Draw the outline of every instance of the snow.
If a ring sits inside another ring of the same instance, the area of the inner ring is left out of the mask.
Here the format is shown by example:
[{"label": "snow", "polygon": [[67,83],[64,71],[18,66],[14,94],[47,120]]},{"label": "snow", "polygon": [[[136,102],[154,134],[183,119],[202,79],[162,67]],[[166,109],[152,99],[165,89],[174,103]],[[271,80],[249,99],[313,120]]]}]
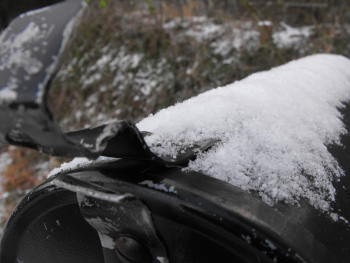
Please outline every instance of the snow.
[{"label": "snow", "polygon": [[[121,115],[134,110],[136,104],[143,110],[143,116],[153,111],[155,96],[161,92],[173,89],[176,83],[175,78],[181,77],[182,71],[174,71],[174,62],[170,59],[161,57],[154,59],[141,52],[131,51],[127,41],[116,46],[110,43],[97,48],[79,58],[74,58],[62,68],[58,75],[61,82],[70,81],[76,76],[84,89],[100,89],[90,95],[95,97],[94,107],[89,106],[82,110],[82,114],[75,118],[64,119],[61,124],[74,129],[81,128],[75,125],[89,118],[89,124],[94,126],[103,124],[112,118],[122,117],[107,112],[108,104],[117,105],[123,105]],[[220,68],[223,64],[235,67],[243,67],[245,54],[241,51],[252,52],[260,47],[260,35],[257,24],[250,21],[227,21],[221,23],[214,19],[206,16],[194,17],[172,18],[162,25],[164,30],[174,42],[174,46],[185,45],[190,41],[195,50],[206,41],[209,46],[208,59],[213,61],[218,66],[212,70],[220,72]],[[308,47],[305,42],[310,38],[306,35],[300,35],[298,29],[282,25],[273,28],[273,38],[276,45],[283,47],[289,47],[293,45],[300,47],[300,54],[304,51],[303,47]],[[185,73],[190,76],[179,82],[184,82],[191,79],[191,74],[197,74],[201,71],[200,58],[189,64]],[[186,54],[178,54],[177,63],[188,63],[188,58]],[[205,89],[216,87],[221,80],[214,80]],[[103,104],[97,102],[104,98],[106,93],[110,93],[108,101]],[[125,98],[120,94],[127,94],[128,99],[132,102],[129,106],[125,105]],[[175,99],[181,99],[181,92],[175,93]],[[313,32],[310,28],[309,36]],[[99,111],[99,118],[95,117]],[[304,28],[299,29],[303,32]]]},{"label": "snow", "polygon": [[[345,71],[349,66],[348,60],[339,56],[317,55],[289,63],[267,72],[258,73],[236,83],[208,92],[149,117],[138,124],[140,129],[152,132],[152,136],[146,137],[148,143],[156,154],[174,156],[182,144],[190,144],[196,141],[208,139],[220,139],[221,143],[208,152],[199,154],[197,160],[191,162],[187,170],[199,171],[229,183],[247,191],[257,191],[264,202],[272,205],[279,201],[296,205],[301,198],[308,200],[310,204],[323,211],[331,211],[330,202],[335,199],[335,190],[332,184],[332,179],[341,177],[343,172],[325,146],[331,143],[339,143],[339,136],[346,131],[337,107],[342,107],[342,102],[349,99],[349,73]],[[96,54],[87,54],[79,60],[72,61],[59,75],[63,80],[72,72],[72,68],[79,67],[84,73],[79,82],[91,85],[100,79],[104,71],[114,71],[114,78],[111,83],[103,84],[103,89],[111,92],[111,97],[116,98],[118,93],[131,86],[138,92],[132,95],[134,100],[142,101],[159,91],[161,79],[172,81],[175,76],[168,70],[168,61],[160,59],[148,62],[142,53],[130,53],[127,47],[121,46],[114,50],[108,46],[97,51],[101,56],[92,65],[86,66],[87,62]],[[240,63],[239,50],[243,47],[249,50],[259,47],[259,32],[255,23],[238,21],[230,23],[218,24],[212,19],[207,17],[192,17],[180,19],[172,19],[162,27],[177,41],[187,38],[196,41],[209,41],[213,53],[224,58],[227,64],[236,65]],[[280,27],[274,27],[272,37],[278,48],[285,48],[304,45],[313,33],[313,27],[294,28],[282,23]],[[86,101],[84,114],[90,116],[98,99],[99,93],[94,93]],[[92,122],[100,123],[107,121],[102,110],[98,116],[91,117]],[[195,65],[187,69],[187,74],[192,74]],[[270,26],[266,21],[262,21],[261,25]],[[224,32],[228,30],[233,33],[229,36]],[[77,119],[83,117],[79,113]]]},{"label": "snow", "polygon": [[270,241],[271,240],[266,239],[265,242],[271,250],[276,250],[277,248],[275,244]]},{"label": "snow", "polygon": [[[291,27],[282,21],[279,26],[274,27],[271,21],[260,21],[256,24],[249,22],[238,21],[228,22],[221,24],[217,24],[214,19],[204,16],[199,17],[187,17],[183,19],[175,18],[164,24],[163,27],[169,33],[174,35],[174,39],[179,41],[185,37],[188,37],[200,43],[204,41],[209,41],[214,54],[221,55],[226,58],[232,50],[238,51],[243,48],[247,49],[249,51],[258,48],[260,44],[260,33],[257,27],[273,27],[272,37],[274,43],[279,48],[301,47],[301,48],[307,44],[307,41],[314,33],[315,26],[305,26],[298,28]],[[185,29],[179,31],[179,28]]]},{"label": "snow", "polygon": [[157,257],[157,260],[161,263],[169,263],[169,259],[165,257]]},{"label": "snow", "polygon": [[98,232],[100,239],[102,247],[110,249],[114,249],[115,245],[115,241],[107,235],[108,233],[117,231],[119,229],[111,223],[108,223],[106,222],[102,219],[98,217],[96,218],[85,219],[92,225],[97,225],[99,226],[99,230]]},{"label": "snow", "polygon": [[[40,28],[40,26],[31,21],[26,28],[22,32],[15,36],[12,36],[6,40],[0,40],[1,46],[0,53],[1,57],[0,66],[0,70],[4,70],[5,68],[10,69],[14,72],[17,72],[19,68],[24,68],[27,74],[31,75],[35,74],[41,70],[42,64],[39,60],[32,56],[32,50],[24,48],[28,43],[33,42],[38,38],[43,38]],[[5,32],[3,35],[5,36]],[[46,34],[46,32],[43,33]]]},{"label": "snow", "polygon": [[[74,59],[63,68],[57,75],[63,83],[74,75],[76,70],[80,72],[78,79],[84,89],[91,87],[99,87],[86,100],[84,104],[84,109],[72,120],[72,118],[62,120],[65,125],[70,124],[69,130],[77,122],[85,118],[89,120],[89,125],[95,126],[104,124],[112,119],[119,117],[107,112],[107,104],[110,103],[115,107],[119,102],[124,103],[121,95],[126,93],[135,101],[139,101],[145,105],[152,105],[154,102],[154,94],[158,92],[162,89],[171,89],[174,82],[175,76],[172,71],[172,66],[166,58],[146,59],[143,53],[130,53],[124,45],[116,47],[105,46],[89,54],[85,54],[81,59]],[[98,103],[107,94],[111,101],[103,104]],[[106,73],[114,78],[104,78]],[[122,109],[129,112],[128,105]],[[131,108],[135,104],[129,104]]]},{"label": "snow", "polygon": [[176,194],[177,192],[174,186],[170,186],[168,189],[167,186],[164,184],[159,184],[155,183],[150,180],[146,180],[139,183],[141,185],[145,185],[149,187],[150,188],[152,188],[166,192],[174,193]]},{"label": "snow", "polygon": [[272,22],[267,20],[265,21],[260,21],[258,22],[258,26],[264,27],[265,25],[267,27],[272,26]]},{"label": "snow", "polygon": [[96,160],[95,161],[87,159],[88,158],[78,157],[73,159],[72,161],[61,164],[62,165],[58,168],[55,168],[49,173],[47,177],[49,178],[49,177],[57,175],[61,173],[76,169],[80,167],[86,167],[90,165],[93,165],[106,162],[110,162],[112,160],[117,160],[114,158],[105,157],[101,156]]},{"label": "snow", "polygon": [[8,103],[13,101],[17,99],[17,93],[16,91],[18,87],[18,80],[15,78],[11,77],[9,80],[9,81],[6,86],[0,89],[0,102],[3,103]]},{"label": "snow", "polygon": [[[270,205],[280,202],[297,205],[300,199],[305,199],[312,205],[322,211],[331,211],[331,202],[335,200],[335,190],[331,181],[344,175],[337,162],[328,151],[326,145],[333,143],[339,144],[341,135],[347,132],[341,118],[339,110],[350,97],[350,61],[342,56],[332,55],[313,55],[267,71],[254,74],[247,78],[229,85],[212,90],[163,110],[156,114],[150,116],[137,124],[138,128],[153,134],[144,138],[155,154],[172,156],[177,154],[182,145],[189,145],[202,140],[217,139],[221,142],[205,153],[199,153],[197,159],[191,162],[185,169],[200,172],[229,183],[246,191],[257,191],[263,201]],[[72,163],[62,165],[60,169],[54,169],[49,176],[95,162],[82,158],[76,158]],[[171,190],[147,181],[141,183],[160,190]],[[340,217],[334,213],[329,214],[336,222]],[[98,162],[106,160],[102,158]]]},{"label": "snow", "polygon": [[137,124],[140,130],[153,133],[145,138],[152,151],[160,155],[174,155],[174,145],[190,144],[200,140],[218,139],[222,142],[207,152],[199,154],[196,160],[191,162],[186,169],[200,172],[229,183],[246,191],[257,191],[263,201],[270,205],[280,202],[295,204],[302,198],[307,200],[313,206],[323,211],[331,211],[330,202],[335,200],[335,190],[331,181],[342,176],[343,172],[336,161],[328,151],[326,145],[333,143],[340,144],[340,135],[346,132],[339,110],[350,97],[350,61],[342,56],[332,55],[314,55],[294,61],[266,72],[256,73],[245,79],[207,92],[152,115]]},{"label": "snow", "polygon": [[[208,40],[212,38],[214,36],[219,35],[223,33],[223,28],[219,25],[218,25],[211,23],[208,23],[204,24],[197,25],[193,28],[189,29],[186,33],[186,35],[195,39],[199,42]],[[201,19],[200,22],[203,22]]]},{"label": "snow", "polygon": [[302,46],[302,44],[311,37],[316,26],[305,26],[298,28],[294,28],[290,26],[283,22],[279,23],[283,29],[274,33],[273,33],[272,37],[274,42],[277,46],[279,48],[289,48],[293,46],[297,47],[298,46]]},{"label": "snow", "polygon": [[[10,70],[14,75],[21,69],[23,69],[27,75],[23,77],[27,79],[30,79],[30,76],[37,74],[41,69],[43,65],[33,54],[36,51],[27,48],[28,43],[31,43],[46,36],[48,34],[47,30],[41,30],[39,25],[31,21],[23,31],[16,35],[8,33],[10,29],[5,30],[0,37],[0,72],[6,69]],[[17,99],[17,95],[16,91],[18,88],[18,80],[12,76],[5,87],[1,87],[0,94],[0,103],[9,103]]]},{"label": "snow", "polygon": [[243,240],[249,244],[251,244],[251,237],[247,235],[248,236],[246,236],[242,234],[241,236]]}]

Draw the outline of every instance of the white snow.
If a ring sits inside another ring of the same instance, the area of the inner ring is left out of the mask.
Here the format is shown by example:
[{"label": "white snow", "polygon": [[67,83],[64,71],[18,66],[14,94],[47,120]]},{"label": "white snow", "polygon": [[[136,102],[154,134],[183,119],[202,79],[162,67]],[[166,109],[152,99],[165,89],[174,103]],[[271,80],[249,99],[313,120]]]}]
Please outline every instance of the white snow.
[{"label": "white snow", "polygon": [[[33,22],[31,22],[22,32],[15,36],[13,35],[6,40],[0,39],[1,48],[0,51],[0,70],[9,69],[13,72],[17,72],[19,68],[23,68],[27,73],[27,74],[32,75],[38,73],[42,67],[42,64],[39,60],[32,56],[32,50],[26,48],[26,44],[36,41],[37,38],[41,39],[46,32],[41,32],[39,25],[38,25]],[[5,36],[5,33],[2,35]]]},{"label": "white snow", "polygon": [[[185,35],[193,38],[200,42],[203,41],[209,40],[210,39],[214,36],[219,35],[223,33],[223,28],[222,26],[211,23],[206,23],[204,24],[200,24],[195,26],[187,31]],[[203,22],[202,19],[200,22],[204,23]]]},{"label": "white snow", "polygon": [[169,263],[169,259],[165,257],[157,257],[157,260],[161,263]]},{"label": "white snow", "polygon": [[276,245],[269,240],[267,239],[265,239],[265,242],[271,250],[276,250],[277,249]]},{"label": "white snow", "polygon": [[87,158],[74,158],[73,161],[67,163],[63,163],[59,168],[55,168],[49,173],[47,177],[49,178],[50,177],[64,171],[68,171],[72,169],[79,168],[82,164],[86,164],[90,162]]},{"label": "white snow", "polygon": [[159,184],[155,183],[150,180],[146,180],[139,183],[141,185],[145,185],[149,187],[150,188],[152,188],[166,192],[174,193],[176,194],[177,192],[174,186],[170,186],[169,188],[164,184]]},{"label": "white snow", "polygon": [[310,37],[313,33],[315,26],[304,26],[299,28],[295,28],[290,26],[283,22],[279,23],[283,29],[274,33],[273,33],[272,37],[274,42],[277,46],[279,48],[289,48],[293,46],[297,47],[298,46],[302,46],[303,43],[310,38]]},{"label": "white snow", "polygon": [[[173,35],[173,38],[180,42],[184,37],[188,37],[199,43],[205,41],[209,41],[214,54],[221,55],[226,58],[233,49],[237,51],[243,48],[246,50],[251,51],[259,47],[260,43],[260,33],[257,27],[272,27],[272,38],[275,45],[280,49],[295,47],[305,48],[309,39],[314,33],[315,26],[304,26],[297,28],[292,27],[283,22],[281,22],[279,26],[274,26],[271,21],[260,21],[256,24],[251,22],[236,21],[230,22],[226,22],[222,24],[217,24],[214,19],[204,16],[200,17],[187,17],[183,19],[173,19],[163,25],[163,28],[169,33]],[[179,28],[184,29],[179,31]]]},{"label": "white snow", "polygon": [[0,91],[0,102],[3,103],[9,103],[17,99],[17,93],[16,91],[18,87],[18,81],[16,78],[10,77],[9,82],[8,80],[7,86],[1,88]]},{"label": "white snow", "polygon": [[48,178],[52,176],[57,175],[60,173],[69,171],[83,166],[85,167],[89,165],[95,165],[96,163],[100,163],[109,162],[112,160],[117,160],[114,158],[100,156],[97,160],[90,160],[86,158],[82,157],[78,157],[73,159],[72,161],[61,164],[62,165],[58,168],[55,168],[48,174]]},{"label": "white snow", "polygon": [[335,55],[313,55],[287,64],[268,71],[254,74],[243,80],[207,92],[171,107],[145,119],[137,125],[140,130],[148,131],[153,134],[145,138],[147,143],[155,153],[174,155],[174,145],[188,144],[207,139],[220,139],[221,143],[211,149],[206,153],[200,153],[195,161],[191,162],[187,169],[201,172],[229,183],[246,191],[256,190],[264,202],[272,205],[280,201],[290,204],[297,204],[299,199],[304,198],[313,206],[324,211],[330,211],[330,202],[335,199],[335,190],[332,184],[332,179],[342,176],[343,172],[336,161],[328,151],[326,145],[332,143],[339,143],[340,135],[346,132],[340,113],[337,108],[343,107],[342,102],[350,100],[350,61],[344,57]]},{"label": "white snow", "polygon": [[268,26],[272,26],[272,22],[267,20],[263,21],[259,21],[258,23],[258,26],[263,26],[261,27]]},{"label": "white snow", "polygon": [[105,221],[98,217],[96,218],[85,219],[92,225],[97,225],[100,227],[98,233],[100,238],[101,244],[103,247],[111,249],[114,249],[115,245],[115,241],[106,234],[110,233],[112,231],[116,231],[119,229],[114,224],[105,222]]}]

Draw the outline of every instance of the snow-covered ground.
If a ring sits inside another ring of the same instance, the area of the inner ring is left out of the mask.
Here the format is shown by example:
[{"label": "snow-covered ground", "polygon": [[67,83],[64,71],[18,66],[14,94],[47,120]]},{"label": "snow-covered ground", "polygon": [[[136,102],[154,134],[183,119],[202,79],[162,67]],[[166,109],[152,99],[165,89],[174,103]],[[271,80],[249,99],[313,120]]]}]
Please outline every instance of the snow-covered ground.
[{"label": "snow-covered ground", "polygon": [[[190,37],[199,42],[204,41],[211,41],[211,46],[216,54],[223,56],[227,56],[233,50],[239,51],[244,48],[250,50],[258,48],[260,44],[260,33],[256,25],[251,21],[237,21],[221,24],[216,24],[212,18],[204,17],[195,17],[183,19],[178,18],[164,24],[164,28],[169,32],[176,35],[176,38]],[[305,45],[314,32],[315,26],[305,26],[297,28],[292,27],[283,22],[277,25],[273,25],[270,21],[262,21],[262,23],[258,23],[261,27],[270,26],[275,28],[271,33],[272,40],[276,46],[280,48],[297,47],[301,47]],[[179,31],[175,29],[180,28],[188,28],[184,31]],[[221,38],[225,35],[225,39]]]},{"label": "snow-covered ground", "polygon": [[[128,46],[116,46],[107,45],[90,53],[86,53],[80,58],[75,58],[59,72],[58,77],[62,83],[74,76],[78,70],[80,75],[78,80],[83,90],[98,85],[98,89],[87,98],[82,108],[61,122],[63,126],[74,126],[74,123],[78,123],[83,119],[88,119],[89,123],[85,126],[94,126],[109,122],[120,114],[125,109],[117,108],[118,100],[122,100],[120,95],[130,91],[129,97],[130,101],[129,105],[137,105],[142,108],[146,115],[152,112],[152,106],[156,100],[153,94],[158,94],[163,90],[171,90],[176,82],[172,64],[167,57],[163,57],[156,59],[146,57],[146,54],[128,51]],[[173,18],[163,25],[165,32],[170,35],[170,39],[180,43],[196,42],[198,47],[204,42],[208,43],[212,55],[222,59],[213,64],[218,66],[225,64],[233,68],[239,67],[242,50],[255,51],[260,45],[260,34],[256,25],[250,21],[233,21],[221,24],[217,24],[214,19],[205,16],[197,17]],[[277,47],[282,48],[305,46],[308,40],[313,33],[313,27],[294,28],[283,23],[276,25],[271,36]],[[186,74],[190,77],[199,65],[195,62],[187,67]],[[107,94],[111,102],[112,106],[106,106],[109,102],[105,101],[104,105],[98,104],[102,94]],[[105,80],[105,72],[112,72],[113,79]],[[142,12],[134,14],[134,19],[141,20]],[[180,53],[177,59],[179,63],[185,58]],[[115,112],[107,112],[109,107],[116,107]],[[205,89],[213,88],[218,85],[213,84]],[[211,71],[216,72],[215,67]],[[95,61],[92,65],[90,61]]]}]

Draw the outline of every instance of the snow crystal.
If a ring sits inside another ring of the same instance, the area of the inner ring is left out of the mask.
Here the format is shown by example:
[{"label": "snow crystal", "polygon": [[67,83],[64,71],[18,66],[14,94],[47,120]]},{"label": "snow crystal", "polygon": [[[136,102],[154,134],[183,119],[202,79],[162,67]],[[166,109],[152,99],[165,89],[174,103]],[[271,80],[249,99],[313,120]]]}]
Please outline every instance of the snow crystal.
[{"label": "snow crystal", "polygon": [[169,189],[163,184],[158,184],[153,182],[149,180],[146,180],[139,183],[141,185],[146,185],[150,188],[152,188],[163,191],[168,192],[175,193],[176,195],[177,191],[176,191],[174,186],[169,187]]},{"label": "snow crystal", "polygon": [[276,250],[277,248],[275,244],[270,241],[271,240],[266,239],[265,242],[271,250]]},{"label": "snow crystal", "polygon": [[101,156],[96,160],[90,160],[86,158],[82,157],[78,157],[73,159],[72,161],[61,164],[62,165],[58,168],[55,168],[49,173],[47,177],[49,178],[49,177],[57,175],[61,173],[76,169],[80,167],[87,167],[88,165],[92,165],[118,160],[115,158],[105,157]]},{"label": "snow crystal", "polygon": [[336,161],[328,151],[326,145],[332,143],[340,143],[340,135],[346,132],[340,113],[337,109],[343,107],[342,102],[350,100],[350,61],[342,56],[332,55],[315,55],[289,63],[266,72],[256,73],[245,79],[207,92],[171,107],[145,119],[137,125],[140,130],[148,131],[153,134],[145,138],[147,143],[156,154],[166,153],[173,154],[173,145],[188,144],[207,139],[218,139],[222,141],[206,153],[200,153],[195,161],[191,161],[187,169],[201,172],[227,182],[246,191],[256,190],[264,202],[272,205],[280,201],[290,204],[297,204],[299,199],[304,198],[313,206],[324,211],[330,211],[330,202],[335,200],[335,190],[332,184],[332,178],[342,176],[343,172]]},{"label": "snow crystal", "polygon": [[258,22],[258,26],[263,26],[261,27],[266,26],[272,26],[272,22],[270,21],[266,21],[268,20],[264,21],[260,21]]}]

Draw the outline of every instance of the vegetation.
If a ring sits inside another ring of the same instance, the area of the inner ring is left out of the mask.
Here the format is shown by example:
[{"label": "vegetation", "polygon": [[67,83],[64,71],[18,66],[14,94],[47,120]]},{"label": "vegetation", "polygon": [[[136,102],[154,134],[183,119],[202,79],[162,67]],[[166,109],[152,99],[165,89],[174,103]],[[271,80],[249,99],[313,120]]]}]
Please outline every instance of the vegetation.
[{"label": "vegetation", "polygon": [[[81,27],[68,55],[62,71],[53,86],[51,94],[55,100],[51,104],[55,115],[66,129],[79,128],[85,125],[96,125],[113,118],[139,120],[167,106],[183,100],[209,89],[225,85],[257,71],[265,70],[305,55],[316,53],[337,53],[349,56],[348,18],[346,14],[344,3],[334,1],[326,6],[331,12],[326,13],[324,6],[310,8],[286,5],[286,1],[275,1],[275,5],[268,5],[263,1],[191,1],[164,1],[147,0],[143,1],[110,1],[107,8],[98,8],[99,2],[92,2],[89,14]],[[278,47],[271,34],[281,29],[280,21],[286,22],[290,26],[299,26],[303,23],[312,27],[310,37],[300,40],[298,44],[285,47]],[[228,41],[235,41],[244,30],[260,34],[260,43],[254,43],[254,36],[239,47],[232,45],[223,53],[212,47]],[[205,38],[199,35],[205,26],[219,29],[215,33],[209,32]],[[272,21],[272,26],[259,26],[259,21]],[[288,10],[295,12],[292,17]],[[76,112],[77,116],[72,116],[71,112]],[[315,4],[321,1],[308,1]]]},{"label": "vegetation", "polygon": [[8,147],[6,157],[13,161],[8,165],[6,170],[3,171],[1,185],[3,201],[4,211],[3,220],[4,222],[19,200],[21,198],[31,189],[43,181],[46,177],[48,170],[52,169],[60,165],[61,161],[52,157],[46,156],[31,150],[27,149],[12,147]]}]

